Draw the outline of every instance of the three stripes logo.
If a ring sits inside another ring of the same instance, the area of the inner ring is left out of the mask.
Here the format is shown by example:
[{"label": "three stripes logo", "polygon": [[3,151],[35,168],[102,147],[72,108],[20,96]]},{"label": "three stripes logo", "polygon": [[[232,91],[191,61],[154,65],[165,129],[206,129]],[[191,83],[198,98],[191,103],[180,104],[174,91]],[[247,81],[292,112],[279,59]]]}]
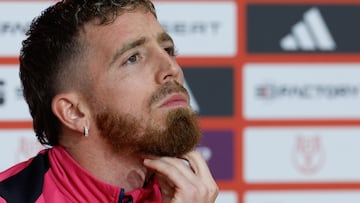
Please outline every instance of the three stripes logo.
[{"label": "three stripes logo", "polygon": [[0,105],[3,105],[5,102],[5,90],[4,85],[5,87],[5,82],[2,80],[0,80]]},{"label": "three stripes logo", "polygon": [[280,45],[283,50],[288,51],[318,51],[316,50],[325,51],[334,51],[336,48],[336,43],[331,34],[321,14],[319,9],[316,7],[314,7],[305,12],[302,20],[294,25],[293,26],[290,34],[286,35],[280,41]]},{"label": "three stripes logo", "polygon": [[190,104],[192,108],[198,115],[203,117],[224,116],[232,116],[234,111],[233,96],[233,67],[183,67],[184,76],[186,80],[184,86],[188,91],[190,98]]}]

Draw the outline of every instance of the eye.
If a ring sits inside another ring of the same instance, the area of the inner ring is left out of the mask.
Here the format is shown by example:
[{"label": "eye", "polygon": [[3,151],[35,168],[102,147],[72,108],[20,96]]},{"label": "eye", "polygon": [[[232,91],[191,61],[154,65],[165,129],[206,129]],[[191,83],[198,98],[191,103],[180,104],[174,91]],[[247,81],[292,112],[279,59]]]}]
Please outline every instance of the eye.
[{"label": "eye", "polygon": [[125,63],[126,64],[131,64],[136,63],[139,59],[139,54],[137,53],[135,54],[134,54],[127,59]]},{"label": "eye", "polygon": [[172,45],[171,47],[167,47],[163,49],[170,55],[168,56],[177,56],[177,54],[174,47]]}]

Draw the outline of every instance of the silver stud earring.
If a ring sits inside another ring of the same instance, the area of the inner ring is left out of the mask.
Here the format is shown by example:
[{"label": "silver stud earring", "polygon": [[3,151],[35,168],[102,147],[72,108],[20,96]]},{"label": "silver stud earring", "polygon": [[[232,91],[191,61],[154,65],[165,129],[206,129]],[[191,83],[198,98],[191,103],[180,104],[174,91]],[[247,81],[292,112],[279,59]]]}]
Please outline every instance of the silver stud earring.
[{"label": "silver stud earring", "polygon": [[89,136],[89,128],[86,126],[84,126],[84,136],[87,137]]}]

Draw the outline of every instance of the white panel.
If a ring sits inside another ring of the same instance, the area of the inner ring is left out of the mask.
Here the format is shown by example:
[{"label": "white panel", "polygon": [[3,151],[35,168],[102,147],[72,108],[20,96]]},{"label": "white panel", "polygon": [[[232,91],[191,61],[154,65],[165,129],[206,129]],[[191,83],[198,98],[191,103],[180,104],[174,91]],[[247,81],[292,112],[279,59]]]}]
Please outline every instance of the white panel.
[{"label": "white panel", "polygon": [[245,198],[244,203],[360,203],[360,190],[354,190],[332,191],[280,191],[272,192],[268,191],[260,192],[249,192],[245,194]]},{"label": "white panel", "polygon": [[360,163],[357,159],[357,155],[360,154],[360,127],[297,127],[264,127],[254,128],[245,128],[244,137],[244,177],[247,183],[275,183],[298,182],[349,182],[360,181]]},{"label": "white panel", "polygon": [[51,1],[45,2],[46,1],[38,2],[35,1],[31,2],[21,1],[20,3],[11,1],[5,2],[0,2],[0,56],[2,57],[6,56],[9,57],[16,57],[19,55],[21,47],[21,43],[25,38],[25,33],[28,29],[30,24],[34,17],[40,15],[41,11],[50,5],[51,5]]},{"label": "white panel", "polygon": [[356,63],[339,63],[309,64],[301,63],[297,64],[293,63],[250,63],[245,65],[243,77],[244,113],[245,118],[250,119],[360,119],[360,64]]},{"label": "white panel", "polygon": [[1,98],[0,105],[0,121],[7,121],[28,120],[32,120],[29,112],[28,107],[22,95],[22,91],[21,84],[19,76],[19,69],[17,65],[0,65],[0,100]]},{"label": "white panel", "polygon": [[220,191],[220,192],[215,202],[216,203],[238,203],[238,194],[234,191]]},{"label": "white panel", "polygon": [[44,148],[37,140],[35,135],[33,131],[29,129],[30,130],[17,130],[0,130],[0,172],[12,166],[17,163],[24,161],[36,155],[40,150]]},{"label": "white panel", "polygon": [[166,2],[161,1],[154,3],[158,13],[159,21],[173,38],[177,47],[180,56],[234,56],[237,51],[237,21],[236,6],[235,2],[178,2]]}]

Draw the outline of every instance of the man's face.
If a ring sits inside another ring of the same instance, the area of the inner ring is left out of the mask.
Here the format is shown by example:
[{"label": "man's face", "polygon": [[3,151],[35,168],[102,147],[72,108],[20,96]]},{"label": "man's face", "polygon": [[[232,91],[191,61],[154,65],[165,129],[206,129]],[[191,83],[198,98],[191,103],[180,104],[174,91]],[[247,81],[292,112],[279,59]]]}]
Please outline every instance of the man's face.
[{"label": "man's face", "polygon": [[189,105],[189,97],[186,91],[182,86],[183,82],[183,73],[175,59],[173,41],[164,31],[156,19],[151,13],[139,10],[122,14],[112,23],[101,27],[91,23],[85,26],[84,34],[87,47],[89,70],[89,83],[92,87],[92,93],[88,94],[91,98],[92,113],[97,130],[103,137],[108,140],[115,151],[122,152],[132,152],[164,156],[179,156],[190,150],[198,143],[200,134],[198,125]]}]

